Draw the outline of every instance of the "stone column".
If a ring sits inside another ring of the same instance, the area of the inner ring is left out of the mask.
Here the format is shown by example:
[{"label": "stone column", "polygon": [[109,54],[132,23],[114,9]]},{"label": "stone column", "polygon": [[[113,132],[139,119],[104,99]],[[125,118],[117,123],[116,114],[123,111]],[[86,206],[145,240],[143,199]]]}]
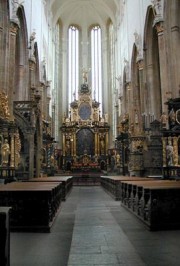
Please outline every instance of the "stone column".
[{"label": "stone column", "polygon": [[143,75],[143,71],[144,63],[142,59],[137,62],[138,66],[138,68],[139,74],[138,72],[139,77],[139,81],[140,97],[140,116],[142,112],[145,111],[144,104],[144,88]]},{"label": "stone column", "polygon": [[8,91],[9,101],[10,115],[10,119],[13,120],[13,94],[14,90],[15,70],[16,67],[15,64],[16,53],[15,55],[16,47],[16,37],[19,27],[17,23],[11,22],[10,27],[9,44],[9,61],[8,78]]},{"label": "stone column", "polygon": [[180,36],[180,27],[177,25],[173,25],[175,26],[171,27],[171,33],[170,38],[171,38],[172,62],[172,67],[170,70],[171,74],[172,90],[172,98],[175,98],[179,96],[178,93],[179,93],[180,81],[179,68],[180,70],[180,54],[179,56],[180,42],[179,40]]},{"label": "stone column", "polygon": [[163,104],[167,101],[167,92],[169,91],[168,74],[168,70],[167,57],[164,33],[163,21],[158,21],[155,25],[156,31],[157,29],[158,40],[159,54],[160,70],[160,74],[161,90],[162,98],[161,96],[162,102],[162,111],[166,111],[167,108],[168,107]]}]

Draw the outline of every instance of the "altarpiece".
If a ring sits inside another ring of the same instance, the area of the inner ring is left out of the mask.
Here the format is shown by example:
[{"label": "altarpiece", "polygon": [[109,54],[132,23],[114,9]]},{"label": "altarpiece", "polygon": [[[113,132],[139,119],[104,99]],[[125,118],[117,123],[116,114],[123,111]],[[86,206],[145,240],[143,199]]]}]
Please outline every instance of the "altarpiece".
[{"label": "altarpiece", "polygon": [[107,168],[108,160],[108,137],[109,131],[108,116],[109,115],[105,114],[101,116],[100,107],[100,103],[92,98],[92,93],[86,81],[81,86],[78,92],[78,99],[74,99],[74,100],[70,105],[70,111],[67,117],[64,113],[63,121],[61,129],[63,136],[63,143],[62,147],[63,153],[63,166],[65,170],[88,170],[101,169],[105,170]]}]

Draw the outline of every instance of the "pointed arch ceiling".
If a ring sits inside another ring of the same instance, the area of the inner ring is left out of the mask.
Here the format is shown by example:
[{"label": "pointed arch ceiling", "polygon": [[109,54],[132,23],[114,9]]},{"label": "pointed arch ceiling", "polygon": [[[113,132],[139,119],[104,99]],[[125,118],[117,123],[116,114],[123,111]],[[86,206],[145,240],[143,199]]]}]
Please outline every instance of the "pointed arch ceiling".
[{"label": "pointed arch ceiling", "polygon": [[60,18],[63,23],[68,24],[86,25],[87,27],[95,23],[99,23],[101,26],[106,25],[107,22],[109,18],[114,22],[115,21],[116,11],[118,10],[118,6],[119,0],[50,0],[51,9],[54,21],[55,24],[59,18]]}]

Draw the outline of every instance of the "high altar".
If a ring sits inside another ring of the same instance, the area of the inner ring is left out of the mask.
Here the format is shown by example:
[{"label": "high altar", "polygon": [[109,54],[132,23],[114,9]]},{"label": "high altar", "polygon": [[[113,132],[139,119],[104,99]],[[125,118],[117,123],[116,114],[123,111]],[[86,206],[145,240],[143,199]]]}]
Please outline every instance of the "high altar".
[{"label": "high altar", "polygon": [[81,86],[78,93],[78,99],[74,99],[74,100],[70,105],[70,115],[68,116],[64,115],[61,129],[63,136],[63,168],[66,170],[106,170],[108,162],[108,131],[109,133],[108,114],[100,115],[100,103],[93,99],[92,98],[92,93],[86,81]]}]

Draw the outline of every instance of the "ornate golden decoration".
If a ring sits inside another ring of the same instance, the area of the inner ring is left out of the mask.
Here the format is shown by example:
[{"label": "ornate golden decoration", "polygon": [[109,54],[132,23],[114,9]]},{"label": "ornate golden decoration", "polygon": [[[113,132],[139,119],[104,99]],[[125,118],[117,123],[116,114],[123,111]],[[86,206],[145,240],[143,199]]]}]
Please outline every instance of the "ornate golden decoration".
[{"label": "ornate golden decoration", "polygon": [[10,115],[8,102],[8,98],[6,94],[4,93],[6,92],[0,92],[0,117],[3,119],[10,120]]},{"label": "ornate golden decoration", "polygon": [[20,138],[19,133],[16,133],[15,136],[15,167],[18,167],[20,163],[20,156],[21,146],[21,142]]}]

